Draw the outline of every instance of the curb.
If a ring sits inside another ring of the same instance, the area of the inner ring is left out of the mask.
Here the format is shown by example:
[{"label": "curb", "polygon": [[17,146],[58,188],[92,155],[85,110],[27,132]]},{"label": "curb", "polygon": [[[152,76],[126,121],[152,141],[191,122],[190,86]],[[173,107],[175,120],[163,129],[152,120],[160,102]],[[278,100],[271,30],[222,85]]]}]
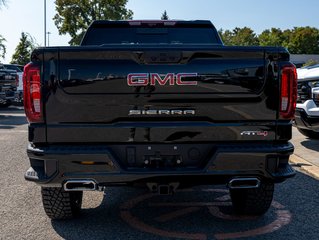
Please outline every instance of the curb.
[{"label": "curb", "polygon": [[319,167],[314,165],[311,163],[298,156],[294,154],[292,155],[291,155],[289,160],[292,165],[299,168],[307,173],[311,176],[316,178],[319,179]]}]

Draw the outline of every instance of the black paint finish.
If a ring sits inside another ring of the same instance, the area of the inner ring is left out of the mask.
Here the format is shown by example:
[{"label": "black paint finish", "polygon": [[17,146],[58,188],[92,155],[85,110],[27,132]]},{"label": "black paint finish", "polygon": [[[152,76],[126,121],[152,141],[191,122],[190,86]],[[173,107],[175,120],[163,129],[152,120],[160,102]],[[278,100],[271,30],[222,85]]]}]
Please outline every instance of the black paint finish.
[{"label": "black paint finish", "polygon": [[[112,47],[92,47],[48,48],[43,54],[43,49],[38,50],[37,59],[44,59],[43,96],[46,127],[46,138],[48,143],[123,142],[142,142],[146,141],[153,142],[231,141],[252,141],[265,140],[272,141],[276,140],[276,128],[280,127],[278,123],[279,66],[289,60],[287,52],[280,48],[257,48],[197,46],[195,51],[194,46],[164,47],[133,47],[114,46]],[[140,87],[128,86],[126,77],[130,73],[156,73],[160,74],[197,72],[197,86],[160,85]],[[180,51],[182,62],[170,64],[145,64],[139,60],[143,54],[150,52]],[[129,110],[177,110],[195,110],[196,114],[192,116],[145,115],[141,116],[129,116]],[[244,131],[268,131],[268,136],[256,136],[240,135]],[[143,53],[138,60],[135,52]],[[38,142],[37,136],[33,137],[32,142]]]}]

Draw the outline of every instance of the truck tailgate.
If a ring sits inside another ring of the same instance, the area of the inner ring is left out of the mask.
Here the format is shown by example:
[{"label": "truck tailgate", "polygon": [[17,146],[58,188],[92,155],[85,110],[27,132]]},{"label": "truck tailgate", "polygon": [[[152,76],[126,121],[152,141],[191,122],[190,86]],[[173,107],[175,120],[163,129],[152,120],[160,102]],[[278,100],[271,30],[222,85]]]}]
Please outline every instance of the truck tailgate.
[{"label": "truck tailgate", "polygon": [[103,142],[162,142],[227,141],[244,141],[275,140],[276,121],[278,112],[278,79],[276,61],[279,52],[258,48],[222,47],[163,47],[159,48],[145,47],[117,47],[60,48],[44,54],[44,82],[46,86],[44,106],[48,142],[90,142],[94,143]]}]

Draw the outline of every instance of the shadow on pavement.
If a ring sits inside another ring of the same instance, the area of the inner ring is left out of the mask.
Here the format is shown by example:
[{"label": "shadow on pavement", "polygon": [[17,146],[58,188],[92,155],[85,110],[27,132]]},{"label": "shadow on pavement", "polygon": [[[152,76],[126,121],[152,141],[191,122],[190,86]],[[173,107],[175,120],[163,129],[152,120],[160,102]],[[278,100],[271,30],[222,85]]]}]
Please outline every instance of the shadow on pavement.
[{"label": "shadow on pavement", "polygon": [[81,217],[74,220],[51,222],[54,229],[63,239],[162,239],[225,239],[230,236],[246,236],[246,239],[286,239],[288,235],[290,240],[297,240],[317,239],[319,232],[317,224],[319,214],[318,201],[319,195],[318,191],[319,181],[298,171],[296,176],[281,184],[276,185],[273,205],[264,216],[258,217],[236,216],[233,212],[228,193],[226,188],[218,186],[195,188],[185,191],[181,191],[172,196],[161,196],[151,195],[145,190],[124,187],[118,188],[107,188],[102,202],[99,207],[91,209],[84,209]]},{"label": "shadow on pavement", "polygon": [[308,149],[316,151],[319,151],[319,140],[313,140],[307,139],[309,140],[305,140],[299,143],[301,144],[301,145]]},{"label": "shadow on pavement", "polygon": [[0,108],[0,129],[13,129],[18,126],[21,125],[27,124],[27,120],[25,115],[24,112],[24,108],[19,106],[11,106],[7,108]]},{"label": "shadow on pavement", "polygon": [[12,129],[18,126],[18,125],[22,125],[27,124],[27,120],[25,116],[21,116],[5,115],[0,115],[0,129]]},{"label": "shadow on pavement", "polygon": [[7,113],[24,113],[24,108],[20,106],[11,106],[7,108],[1,108],[0,106],[0,114]]}]

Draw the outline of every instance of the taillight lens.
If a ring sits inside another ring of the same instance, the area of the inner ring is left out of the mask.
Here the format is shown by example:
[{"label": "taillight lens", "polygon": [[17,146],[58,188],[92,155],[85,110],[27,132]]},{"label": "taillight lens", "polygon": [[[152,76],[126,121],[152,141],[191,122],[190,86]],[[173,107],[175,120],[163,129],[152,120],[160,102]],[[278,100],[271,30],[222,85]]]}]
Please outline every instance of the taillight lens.
[{"label": "taillight lens", "polygon": [[41,86],[40,67],[35,65],[31,63],[29,63],[24,67],[23,82],[23,86],[24,92],[23,90],[24,100],[24,107],[27,118],[29,122],[40,122],[42,121],[41,90]]},{"label": "taillight lens", "polygon": [[292,119],[294,116],[296,106],[297,94],[297,75],[296,68],[295,66],[291,64],[292,65],[287,65],[282,67],[281,72],[281,84],[280,105],[280,114],[282,118],[288,119]]}]

